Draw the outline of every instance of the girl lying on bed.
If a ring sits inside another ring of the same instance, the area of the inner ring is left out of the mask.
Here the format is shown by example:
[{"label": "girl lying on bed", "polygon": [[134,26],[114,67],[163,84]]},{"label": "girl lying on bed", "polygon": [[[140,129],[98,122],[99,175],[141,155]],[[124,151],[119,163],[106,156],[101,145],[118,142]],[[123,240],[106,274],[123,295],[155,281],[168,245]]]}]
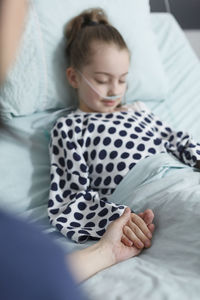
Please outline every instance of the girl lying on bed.
[{"label": "girl lying on bed", "polygon": [[[61,233],[77,242],[86,241],[89,237],[93,239],[99,239],[105,232],[110,223],[121,216],[126,206],[109,202],[108,198],[131,169],[141,160],[157,153],[170,152],[186,164],[193,166],[198,166],[200,158],[200,145],[191,140],[190,136],[182,131],[176,132],[152,113],[143,103],[138,102],[130,106],[123,105],[123,98],[127,88],[126,78],[128,73],[130,58],[129,50],[123,38],[115,28],[110,25],[104,12],[100,9],[93,9],[82,13],[70,21],[66,29],[67,43],[67,54],[69,65],[67,72],[67,78],[72,87],[77,90],[77,95],[79,106],[76,110],[64,117],[59,118],[51,132],[50,152],[51,162],[51,181],[50,196],[48,204],[48,212],[50,221]],[[138,215],[132,211],[130,219],[124,227],[122,241],[128,246],[134,245],[140,249],[150,247],[153,229],[153,213],[150,209]],[[149,222],[145,221],[149,217]]]},{"label": "girl lying on bed", "polygon": [[[125,246],[121,240],[123,233],[123,228],[129,219],[131,211],[128,207],[124,212],[121,217],[116,220],[107,228],[106,233],[98,242],[83,249],[66,254],[56,245],[36,228],[31,224],[27,224],[26,222],[4,212],[0,208],[0,238],[5,242],[1,245],[0,252],[0,263],[1,269],[0,284],[1,288],[0,293],[0,299],[43,299],[66,299],[66,295],[71,299],[85,299],[85,297],[81,296],[77,287],[77,282],[83,281],[100,271],[122,261],[139,254],[141,249]],[[27,0],[7,0],[1,1],[0,18],[0,43],[1,47],[0,56],[0,87],[4,83],[7,73],[15,59],[16,53],[24,26],[24,21],[29,5]],[[16,142],[19,137],[14,134],[11,129],[4,125],[1,119],[1,105],[0,103],[0,138],[7,134]],[[153,215],[146,211],[143,217],[147,224],[153,220]],[[151,223],[148,227],[153,231],[154,226]],[[14,239],[4,238],[13,235]],[[15,255],[13,255],[13,249],[15,249]],[[74,273],[75,279],[70,273]],[[10,282],[13,286],[10,290]],[[27,268],[22,268],[25,264]],[[21,267],[22,271],[18,272]],[[37,258],[37,265],[35,262]]]}]

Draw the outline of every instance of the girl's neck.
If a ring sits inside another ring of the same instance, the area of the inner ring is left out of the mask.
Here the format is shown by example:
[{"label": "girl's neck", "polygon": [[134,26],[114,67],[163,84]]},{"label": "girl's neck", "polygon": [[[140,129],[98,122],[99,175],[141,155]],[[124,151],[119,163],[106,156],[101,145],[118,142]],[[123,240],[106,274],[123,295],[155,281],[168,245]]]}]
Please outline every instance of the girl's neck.
[{"label": "girl's neck", "polygon": [[94,111],[85,111],[79,107],[75,110],[78,112],[79,112],[87,114],[90,114],[97,113],[95,114],[99,113],[101,114],[112,113],[124,111],[128,111],[128,107],[125,105],[123,106],[121,106],[114,109],[116,110],[108,112]]}]

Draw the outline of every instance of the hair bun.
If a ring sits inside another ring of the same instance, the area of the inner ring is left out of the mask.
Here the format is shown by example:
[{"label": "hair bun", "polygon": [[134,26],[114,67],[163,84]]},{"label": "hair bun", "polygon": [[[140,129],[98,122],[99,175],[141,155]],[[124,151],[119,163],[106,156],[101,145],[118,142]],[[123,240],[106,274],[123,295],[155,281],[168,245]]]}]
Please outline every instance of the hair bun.
[{"label": "hair bun", "polygon": [[82,28],[86,26],[95,26],[101,24],[97,22],[92,20],[88,20],[86,21],[82,24]]},{"label": "hair bun", "polygon": [[82,24],[82,28],[86,26],[94,26],[102,24],[103,25],[107,25],[109,24],[107,16],[103,9],[99,8],[92,8],[94,9],[85,10],[82,14],[83,20],[84,20]]},{"label": "hair bun", "polygon": [[99,24],[110,25],[106,14],[104,10],[100,8],[91,8],[93,9],[84,10],[82,13],[75,17],[70,20],[65,28],[65,32],[64,33],[66,38],[69,39],[74,39],[77,34],[80,30],[80,29],[85,27],[94,25],[94,26]]},{"label": "hair bun", "polygon": [[108,25],[110,25],[106,14],[103,9],[99,8],[91,8],[93,9],[84,10],[82,13],[75,17],[70,20],[67,24],[64,31],[64,34],[67,40],[67,45],[66,52],[67,50],[67,55],[69,55],[71,46],[73,42],[79,34],[81,29],[82,29],[88,26],[93,26],[101,24]]}]

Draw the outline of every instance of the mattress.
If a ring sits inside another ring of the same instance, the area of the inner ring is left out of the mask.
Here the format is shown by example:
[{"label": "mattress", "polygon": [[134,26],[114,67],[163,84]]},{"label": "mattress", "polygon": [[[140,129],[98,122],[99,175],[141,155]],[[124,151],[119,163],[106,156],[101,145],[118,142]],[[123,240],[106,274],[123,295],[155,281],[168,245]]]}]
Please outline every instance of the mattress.
[{"label": "mattress", "polygon": [[161,57],[168,79],[170,89],[169,90],[168,96],[165,101],[161,103],[151,104],[152,110],[164,120],[168,121],[173,127],[179,130],[189,131],[195,139],[199,140],[199,125],[200,103],[200,85],[199,81],[200,75],[200,61],[191,46],[184,33],[175,19],[172,15],[165,13],[153,13],[151,16],[153,29],[156,34],[157,41]]}]

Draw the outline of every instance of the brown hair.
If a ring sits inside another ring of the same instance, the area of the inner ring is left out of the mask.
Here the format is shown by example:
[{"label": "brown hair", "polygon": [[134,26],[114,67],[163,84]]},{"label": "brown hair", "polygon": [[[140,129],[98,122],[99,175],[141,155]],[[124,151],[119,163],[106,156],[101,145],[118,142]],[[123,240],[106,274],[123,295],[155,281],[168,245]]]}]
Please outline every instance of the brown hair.
[{"label": "brown hair", "polygon": [[69,65],[77,69],[81,69],[86,64],[90,63],[92,55],[91,43],[95,41],[103,42],[108,44],[112,44],[116,45],[120,49],[125,49],[129,52],[127,45],[119,31],[109,23],[106,13],[100,8],[92,8],[94,9],[85,10],[80,14],[69,21],[66,26],[65,31],[65,35],[67,39],[66,52],[68,60]]}]

